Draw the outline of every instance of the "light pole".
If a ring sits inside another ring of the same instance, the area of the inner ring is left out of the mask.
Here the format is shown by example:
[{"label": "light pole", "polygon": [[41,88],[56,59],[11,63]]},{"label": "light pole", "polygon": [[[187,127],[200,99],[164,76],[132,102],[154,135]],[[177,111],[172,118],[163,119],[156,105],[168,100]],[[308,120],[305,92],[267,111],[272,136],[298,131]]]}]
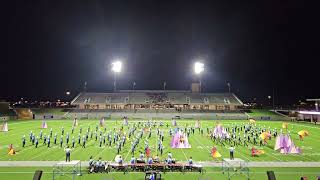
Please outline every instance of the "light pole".
[{"label": "light pole", "polygon": [[[268,98],[269,99],[269,105],[272,106],[273,111],[275,111],[275,96],[274,96],[274,91],[273,91],[273,96],[269,95]],[[271,102],[271,100],[273,101]],[[271,104],[272,103],[272,104]]]},{"label": "light pole", "polygon": [[116,84],[116,75],[121,72],[122,66],[122,62],[119,60],[117,60],[112,63],[112,68],[111,68],[114,73],[114,91],[118,90],[117,89]]},{"label": "light pole", "polygon": [[275,113],[275,92],[274,87],[272,93],[273,93],[272,96],[272,102],[273,110]]},{"label": "light pole", "polygon": [[201,78],[201,74],[204,70],[204,64],[200,62],[195,62],[194,65],[194,70],[195,74],[199,76],[200,91],[201,92],[202,87]]}]

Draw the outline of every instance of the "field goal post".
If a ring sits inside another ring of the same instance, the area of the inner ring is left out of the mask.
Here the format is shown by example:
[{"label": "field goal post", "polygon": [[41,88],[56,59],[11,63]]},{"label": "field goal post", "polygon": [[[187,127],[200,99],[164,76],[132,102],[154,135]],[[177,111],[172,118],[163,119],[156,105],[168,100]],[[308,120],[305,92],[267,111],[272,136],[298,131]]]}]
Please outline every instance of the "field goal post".
[{"label": "field goal post", "polygon": [[57,163],[53,166],[53,180],[57,179],[59,176],[63,176],[69,179],[75,180],[76,176],[80,176],[82,175],[81,168],[81,161],[79,160],[74,160],[69,162],[61,161]]},{"label": "field goal post", "polygon": [[243,160],[239,158],[234,158],[234,160],[231,160],[227,158],[223,158],[222,161],[222,172],[224,175],[226,172],[228,176],[228,180],[232,179],[230,178],[236,175],[241,174],[245,175],[247,179],[247,180],[251,179],[249,177],[249,169],[248,162]]}]

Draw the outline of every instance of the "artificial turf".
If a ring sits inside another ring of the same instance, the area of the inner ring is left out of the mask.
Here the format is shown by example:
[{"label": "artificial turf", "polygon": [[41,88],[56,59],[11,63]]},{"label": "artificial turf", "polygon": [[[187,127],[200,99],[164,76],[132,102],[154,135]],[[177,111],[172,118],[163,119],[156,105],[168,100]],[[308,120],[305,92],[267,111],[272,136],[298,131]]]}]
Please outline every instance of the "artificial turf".
[{"label": "artificial turf", "polygon": [[[0,161],[7,160],[21,160],[23,161],[30,160],[34,161],[39,160],[43,161],[50,160],[63,160],[65,156],[63,148],[60,148],[59,144],[61,133],[61,127],[65,128],[64,141],[63,147],[65,147],[65,136],[68,131],[70,135],[70,143],[73,136],[75,136],[76,142],[80,127],[82,127],[82,135],[86,132],[89,125],[94,132],[96,126],[100,120],[79,120],[79,126],[75,128],[74,134],[71,134],[72,120],[53,120],[47,121],[48,128],[43,130],[43,134],[49,135],[50,128],[53,128],[53,134],[58,133],[57,145],[53,145],[53,138],[51,138],[51,148],[43,145],[41,139],[39,142],[39,147],[32,146],[29,140],[29,134],[31,130],[37,137],[39,135],[41,124],[40,120],[27,121],[26,120],[8,122],[9,132],[0,132]],[[288,129],[296,146],[302,148],[303,153],[299,155],[292,154],[284,155],[274,150],[274,137],[269,141],[267,145],[261,147],[257,146],[256,147],[265,151],[265,154],[252,158],[250,150],[252,146],[249,142],[249,147],[245,147],[241,145],[236,146],[235,157],[248,161],[320,161],[320,145],[319,141],[320,135],[320,127],[312,124],[296,123],[289,123]],[[201,126],[204,130],[204,136],[196,129],[195,134],[190,134],[189,141],[192,147],[189,149],[173,149],[169,146],[171,139],[168,132],[170,128],[175,128],[171,126],[171,121],[164,121],[165,126],[159,127],[165,131],[164,146],[164,151],[162,159],[167,157],[168,152],[172,152],[174,157],[179,161],[186,161],[191,155],[195,162],[200,161],[212,161],[210,150],[214,144],[225,159],[229,156],[229,145],[223,146],[215,143],[207,136],[206,127],[212,128],[216,125],[217,121],[201,120]],[[84,160],[88,160],[91,155],[96,159],[100,157],[104,160],[112,161],[117,153],[114,143],[111,147],[105,145],[99,146],[99,140],[95,141],[94,135],[93,139],[89,139],[85,148],[80,147],[77,143],[71,154],[71,159]],[[145,145],[143,141],[148,140],[152,155],[158,154],[156,146],[157,144],[156,128],[153,128],[153,132],[150,140],[144,135],[135,152],[135,156],[139,156],[139,151],[143,151]],[[281,129],[282,121],[257,121],[257,126],[274,128]],[[118,120],[106,120],[107,132],[114,131],[114,128],[119,129],[122,125],[122,121]],[[120,154],[128,161],[131,157],[130,149],[132,138],[128,140]],[[219,122],[226,127],[236,124],[240,125],[249,122],[245,121],[230,121],[224,120]],[[183,128],[186,126],[194,126],[195,121],[187,120],[179,120],[177,125]],[[304,141],[300,141],[297,132],[301,130],[305,130],[309,131],[310,135],[305,137]],[[8,144],[13,144],[17,154],[12,156],[8,154]],[[25,135],[27,143],[25,148],[22,147],[22,136]],[[129,121],[129,126],[133,123],[139,121]],[[129,127],[124,126],[125,133]],[[166,127],[167,122],[170,126]]]},{"label": "artificial turf", "polygon": [[[59,145],[53,145],[53,138],[51,138],[51,147],[44,146],[39,140],[39,147],[35,148],[29,141],[29,134],[31,130],[38,136],[41,129],[41,120],[16,120],[8,122],[9,132],[0,132],[0,161],[43,161],[64,160],[65,157],[64,148],[60,148]],[[266,161],[285,162],[302,161],[306,162],[311,161],[320,161],[319,143],[320,133],[320,127],[312,124],[289,122],[288,129],[296,146],[302,148],[303,153],[300,155],[285,155],[273,150],[274,144],[274,138],[268,141],[268,145],[256,148],[263,149],[266,153],[257,157],[251,157],[250,149],[253,145],[249,143],[249,147],[245,147],[241,145],[236,147],[235,157],[248,161],[262,162]],[[164,126],[160,127],[165,132],[163,156],[160,157],[162,160],[167,157],[168,152],[172,152],[174,157],[181,162],[185,162],[191,155],[195,162],[200,161],[214,161],[209,152],[214,144],[222,155],[217,161],[230,157],[229,156],[228,144],[222,146],[213,142],[207,135],[206,128],[214,128],[218,121],[208,120],[201,120],[201,126],[204,130],[204,136],[197,130],[189,136],[190,149],[173,149],[169,146],[171,139],[168,132],[170,128],[174,128],[169,120],[163,120]],[[274,170],[278,179],[291,180],[304,176],[313,179],[320,175],[320,168],[313,167],[309,168],[250,168],[250,179],[267,179],[266,170]],[[86,148],[82,148],[76,142],[76,148],[71,151],[71,160],[82,160],[87,161],[91,155],[97,160],[100,156],[103,160],[112,161],[116,154],[116,149],[114,144],[110,147],[106,145],[99,147],[99,140],[95,141],[94,137],[88,140]],[[58,144],[61,133],[61,127],[65,128],[64,143],[65,148],[65,136],[68,131],[70,135],[70,143],[73,135],[76,140],[81,126],[82,128],[82,135],[86,133],[88,126],[93,132],[100,120],[79,120],[79,126],[75,128],[74,134],[71,134],[72,120],[47,120],[48,128],[43,130],[43,134],[49,135],[50,128],[53,128],[53,134],[58,133]],[[40,169],[45,171],[42,179],[52,179],[52,167],[0,167],[0,179],[28,179],[32,178],[34,170]],[[205,174],[193,173],[189,172],[184,174],[178,172],[168,173],[161,176],[165,179],[183,180],[206,179],[227,179],[227,175],[221,173],[221,168],[206,168]],[[76,179],[129,179],[144,179],[144,173],[131,172],[128,174],[117,173],[103,174],[84,174]],[[135,154],[136,158],[139,154],[139,151],[144,149],[144,140],[148,140],[151,150],[151,154],[154,155],[158,153],[156,147],[157,141],[155,129],[153,127],[153,133],[149,140],[145,134],[139,144]],[[257,121],[256,125],[260,127],[273,128],[281,129],[283,121]],[[105,124],[108,132],[119,128],[123,125],[121,120],[106,120]],[[224,120],[220,122],[224,127],[247,124],[249,121],[239,120]],[[132,138],[128,140],[121,153],[126,162],[131,158],[130,150]],[[194,126],[196,121],[190,120],[177,120],[178,127]],[[304,141],[300,141],[297,132],[301,130],[305,130],[309,131],[309,136],[305,137]],[[17,152],[14,156],[8,155],[8,145],[12,143]],[[26,136],[27,143],[24,149],[21,145],[23,135]],[[245,175],[237,175],[231,179],[245,179]],[[129,120],[129,127],[133,123],[138,123],[138,120],[132,121]],[[124,125],[124,131],[128,132],[128,127]],[[66,176],[59,179],[66,179]],[[169,123],[169,128],[165,125]],[[105,129],[99,127],[102,131]]]}]

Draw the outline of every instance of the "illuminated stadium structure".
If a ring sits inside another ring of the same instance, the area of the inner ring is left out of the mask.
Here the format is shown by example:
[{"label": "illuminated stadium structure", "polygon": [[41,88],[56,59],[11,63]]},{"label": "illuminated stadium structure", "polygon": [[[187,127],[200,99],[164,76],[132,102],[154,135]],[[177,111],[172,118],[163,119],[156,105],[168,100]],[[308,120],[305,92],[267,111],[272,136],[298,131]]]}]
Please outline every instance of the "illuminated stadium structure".
[{"label": "illuminated stadium structure", "polygon": [[[103,93],[83,92],[74,98],[71,104],[77,107],[74,112],[81,116],[81,113],[86,113],[91,117],[95,112],[97,117],[105,117],[111,115],[118,117],[136,115],[144,113],[154,117],[154,113],[159,117],[163,117],[163,113],[168,118],[176,116],[180,116],[186,118],[206,117],[210,119],[215,119],[227,116],[228,119],[243,119],[247,118],[244,114],[239,111],[243,104],[241,100],[233,93],[206,93],[200,92],[200,85],[197,83],[193,83],[190,91],[166,90],[120,90],[109,93]],[[110,113],[107,115],[104,113]]]},{"label": "illuminated stadium structure", "polygon": [[242,101],[233,93],[203,93],[199,91],[199,84],[194,83],[190,91],[166,90],[121,90],[110,93],[101,93],[83,92],[78,95],[74,99],[70,104],[75,105],[80,109],[84,109],[103,110],[114,109],[123,110],[130,109],[134,110],[141,109],[173,109],[178,111],[185,110],[195,110],[193,111],[201,110],[224,111],[232,111],[236,110],[243,105]]},{"label": "illuminated stadium structure", "polygon": [[80,93],[72,102],[73,105],[77,105],[79,109],[164,109],[187,110],[237,110],[239,106],[242,106],[242,102],[232,93],[194,93],[187,91],[173,91],[151,90],[144,90],[126,91],[124,90],[113,93]]}]

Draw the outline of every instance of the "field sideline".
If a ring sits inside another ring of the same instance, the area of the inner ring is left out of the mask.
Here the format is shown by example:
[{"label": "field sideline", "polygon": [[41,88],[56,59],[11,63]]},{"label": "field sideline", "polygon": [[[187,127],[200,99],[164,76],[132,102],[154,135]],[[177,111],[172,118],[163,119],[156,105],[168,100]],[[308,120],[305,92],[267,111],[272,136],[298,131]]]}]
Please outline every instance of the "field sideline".
[{"label": "field sideline", "polygon": [[[284,180],[293,180],[300,179],[300,177],[304,176],[311,180],[315,180],[320,174],[319,168],[250,168],[250,179],[257,180],[267,180],[266,171],[270,170],[274,171],[277,179]],[[46,167],[40,168],[28,167],[11,168],[13,167],[0,167],[0,179],[14,179],[18,180],[25,179],[32,179],[35,170],[40,169],[44,171],[43,175],[41,179],[44,180],[48,180],[52,179],[52,168]],[[222,174],[221,168],[206,168],[205,174],[193,173],[188,172],[183,174],[179,172],[174,172],[163,174],[162,178],[166,180],[194,180],[198,179],[211,180],[213,179],[226,180],[228,179],[226,174]],[[124,174],[120,172],[115,172],[107,174],[89,174],[85,173],[81,176],[75,176],[77,180],[85,179],[96,180],[121,180],[125,179],[130,180],[144,180],[144,173],[138,172],[129,172],[128,174]],[[246,180],[245,176],[239,175],[231,178],[233,180]],[[68,179],[67,176],[63,176],[57,179]]]}]

